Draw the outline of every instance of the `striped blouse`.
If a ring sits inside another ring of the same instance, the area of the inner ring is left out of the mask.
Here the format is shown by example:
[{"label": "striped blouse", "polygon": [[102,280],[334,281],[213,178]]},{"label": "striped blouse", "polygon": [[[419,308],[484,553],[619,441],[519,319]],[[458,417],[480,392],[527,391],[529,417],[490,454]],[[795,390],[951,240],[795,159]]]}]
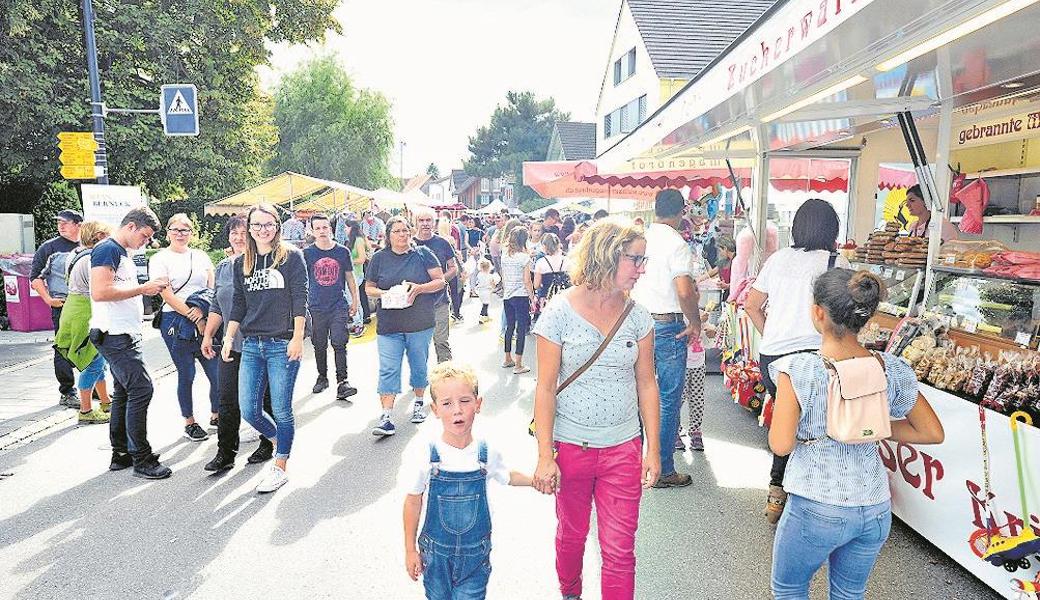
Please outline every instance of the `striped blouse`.
[{"label": "striped blouse", "polygon": [[[790,457],[783,483],[785,491],[821,503],[849,507],[878,505],[890,499],[889,483],[875,443],[845,444],[826,437],[826,415],[829,375],[819,354],[800,353],[778,360],[771,366],[774,379],[780,372],[789,374],[801,411],[796,437],[801,440],[821,439],[813,444],[798,443]],[[912,367],[893,355],[884,353],[888,386],[890,413],[893,419],[904,419],[917,401],[918,383]]]}]

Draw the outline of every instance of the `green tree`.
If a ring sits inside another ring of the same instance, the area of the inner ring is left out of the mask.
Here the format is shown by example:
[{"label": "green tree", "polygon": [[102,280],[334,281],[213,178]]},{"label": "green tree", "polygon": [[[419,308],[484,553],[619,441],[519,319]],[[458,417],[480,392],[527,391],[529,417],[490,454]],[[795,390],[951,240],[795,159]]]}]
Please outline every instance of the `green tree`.
[{"label": "green tree", "polygon": [[327,55],[314,59],[283,78],[275,94],[274,117],[279,133],[279,140],[270,168],[273,173],[288,170],[371,189],[393,185],[395,180],[389,171],[388,162],[393,143],[393,127],[390,102],[380,93],[356,87],[350,77],[333,56]]},{"label": "green tree", "polygon": [[[233,192],[260,179],[277,139],[270,99],[261,94],[256,68],[269,62],[269,43],[298,43],[322,39],[326,31],[339,29],[331,14],[338,0],[94,0],[99,64],[103,96],[107,107],[155,108],[161,83],[194,83],[199,89],[200,137],[164,137],[157,115],[109,115],[105,122],[111,184],[143,184],[150,195],[160,201],[161,217],[178,210],[199,213],[203,203]],[[0,0],[0,103],[0,111],[7,116],[0,133],[0,197],[12,188],[27,190],[18,201],[31,207],[52,182],[60,180],[56,132],[91,130],[89,95],[79,2],[63,0]]]},{"label": "green tree", "polygon": [[464,166],[467,173],[484,177],[497,177],[513,172],[516,183],[515,196],[518,202],[540,197],[531,188],[522,185],[522,162],[530,160],[536,160],[545,155],[554,124],[569,119],[569,114],[558,111],[553,98],[541,100],[535,97],[534,93],[510,91],[506,94],[507,105],[496,107],[489,125],[480,127],[475,135],[469,138],[469,150],[471,156]]},{"label": "green tree", "polygon": [[430,176],[433,179],[440,179],[440,173],[439,169],[436,164],[431,162],[426,170],[426,174]]}]

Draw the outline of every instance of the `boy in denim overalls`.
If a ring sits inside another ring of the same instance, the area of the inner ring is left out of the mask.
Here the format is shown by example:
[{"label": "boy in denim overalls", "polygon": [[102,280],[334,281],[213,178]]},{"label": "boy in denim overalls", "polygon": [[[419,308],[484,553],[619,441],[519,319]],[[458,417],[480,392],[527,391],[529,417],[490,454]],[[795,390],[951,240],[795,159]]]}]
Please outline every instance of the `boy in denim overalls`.
[{"label": "boy in denim overalls", "polygon": [[[440,438],[421,448],[422,454],[412,469],[405,473],[408,486],[404,509],[406,568],[414,581],[422,574],[427,598],[431,600],[450,599],[484,599],[490,573],[491,525],[486,483],[488,478],[516,486],[530,486],[532,477],[505,469],[500,455],[481,440],[473,440],[472,426],[482,403],[474,371],[449,362],[438,364],[430,374],[430,388],[433,414],[442,421],[444,431]],[[416,540],[424,493],[428,493],[426,517],[417,545]]]}]

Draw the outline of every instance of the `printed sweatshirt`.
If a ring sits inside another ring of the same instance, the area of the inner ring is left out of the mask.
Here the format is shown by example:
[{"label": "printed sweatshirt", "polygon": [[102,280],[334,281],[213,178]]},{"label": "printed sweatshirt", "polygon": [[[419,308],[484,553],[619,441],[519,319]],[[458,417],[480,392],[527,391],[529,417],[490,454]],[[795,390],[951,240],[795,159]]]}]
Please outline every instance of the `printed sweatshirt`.
[{"label": "printed sweatshirt", "polygon": [[229,320],[240,322],[240,333],[246,337],[261,337],[291,339],[294,329],[294,317],[306,317],[308,294],[308,275],[302,252],[294,247],[288,251],[287,260],[276,268],[271,267],[274,252],[258,256],[252,275],[243,275],[243,256],[236,257],[234,264],[234,294]]}]

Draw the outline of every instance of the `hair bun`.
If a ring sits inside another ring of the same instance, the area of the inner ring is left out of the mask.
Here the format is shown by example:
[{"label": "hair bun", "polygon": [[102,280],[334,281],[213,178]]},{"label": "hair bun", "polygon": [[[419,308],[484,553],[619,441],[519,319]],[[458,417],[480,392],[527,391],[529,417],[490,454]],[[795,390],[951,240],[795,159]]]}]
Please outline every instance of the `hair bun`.
[{"label": "hair bun", "polygon": [[851,298],[858,308],[868,308],[871,313],[882,298],[885,292],[885,288],[881,279],[868,271],[858,271],[849,279],[848,286],[849,293]]}]

